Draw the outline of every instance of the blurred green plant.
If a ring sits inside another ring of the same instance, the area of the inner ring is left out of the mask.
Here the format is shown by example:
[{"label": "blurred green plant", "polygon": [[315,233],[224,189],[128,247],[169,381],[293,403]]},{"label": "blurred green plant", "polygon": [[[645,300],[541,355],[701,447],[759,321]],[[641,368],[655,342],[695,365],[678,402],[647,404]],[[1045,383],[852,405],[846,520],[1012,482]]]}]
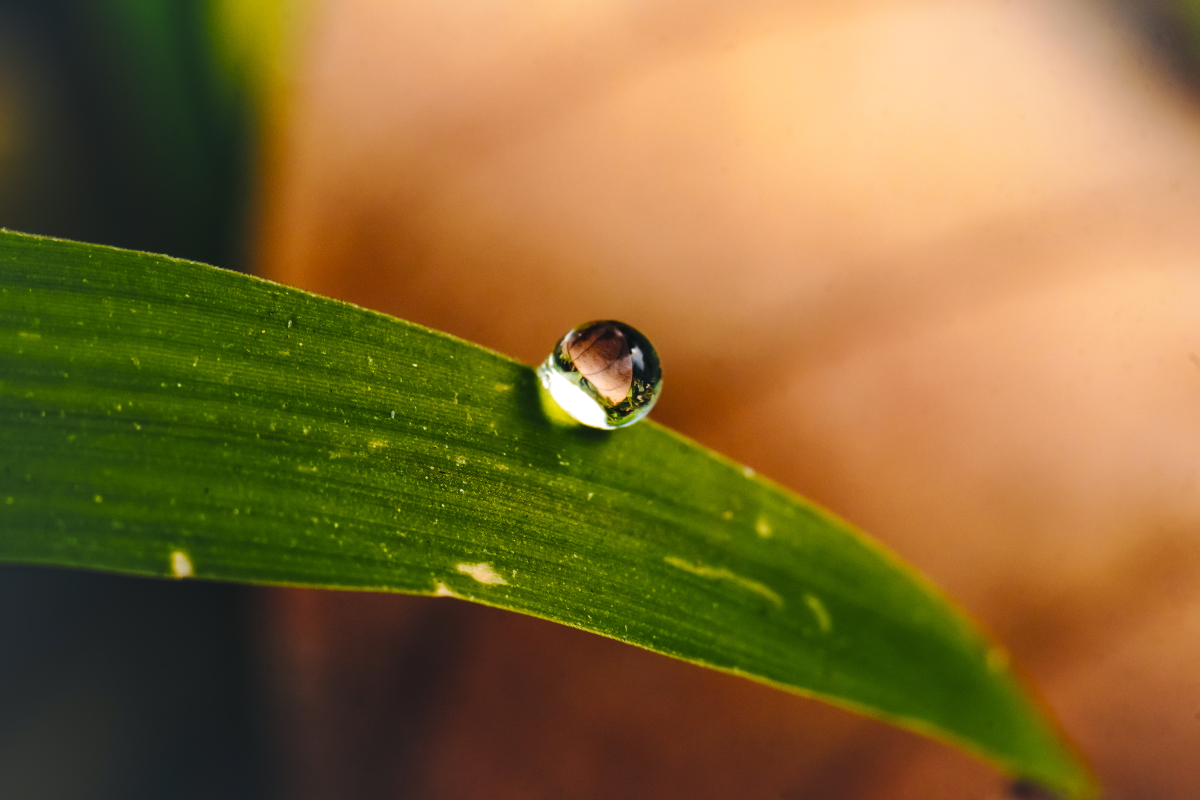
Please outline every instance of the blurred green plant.
[{"label": "blurred green plant", "polygon": [[[262,103],[269,86],[246,63],[246,46],[268,39],[242,40],[240,64],[227,37],[252,33],[229,27],[227,5],[256,5],[248,0],[0,0],[0,226],[174,254],[245,269],[245,245]],[[187,795],[260,800],[278,795],[284,773],[269,757],[274,745],[261,718],[264,710],[252,626],[256,591],[236,583],[143,581],[102,573],[1,565],[0,575],[0,797],[118,797],[136,800]],[[179,685],[189,688],[163,703]]]},{"label": "blurred green plant", "polygon": [[1117,0],[1117,6],[1139,32],[1144,43],[1149,45],[1149,52],[1166,63],[1175,76],[1190,84],[1193,93],[1200,88],[1200,0]]},{"label": "blurred green plant", "polygon": [[0,242],[0,560],[162,576],[452,596],[537,616],[848,707],[960,746],[1010,772],[1080,798],[1094,793],[1094,783],[1008,665],[1008,657],[926,582],[849,525],[758,476],[650,422],[612,433],[549,424],[539,407],[533,370],[478,346],[386,316],[239,274],[163,257],[4,232]]},{"label": "blurred green plant", "polygon": [[[47,0],[37,3],[0,0],[0,224],[241,266],[251,162],[255,156],[258,115],[272,76],[280,70],[286,27],[267,23],[286,19],[296,3],[250,3],[243,0],[210,0],[182,3],[159,0]],[[256,9],[258,20],[244,8]]]}]

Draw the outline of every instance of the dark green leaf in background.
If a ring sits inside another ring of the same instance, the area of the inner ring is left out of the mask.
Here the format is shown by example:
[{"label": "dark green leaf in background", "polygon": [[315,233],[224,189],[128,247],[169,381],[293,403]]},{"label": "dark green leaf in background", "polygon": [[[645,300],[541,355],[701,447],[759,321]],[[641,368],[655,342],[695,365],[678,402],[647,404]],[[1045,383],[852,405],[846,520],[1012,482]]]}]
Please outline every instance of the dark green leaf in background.
[{"label": "dark green leaf in background", "polygon": [[242,48],[230,41],[233,22],[245,23],[246,13],[236,16],[237,9],[277,7],[282,0],[205,0],[186,2],[163,0],[0,0],[0,225],[174,254],[241,267],[256,135],[255,77]]},{"label": "dark green leaf in background", "polygon": [[172,259],[3,232],[0,236],[0,559],[163,576],[450,595],[542,617],[849,707],[960,745],[1006,769],[1078,797],[1092,793],[1091,778],[1008,668],[1006,656],[924,581],[848,525],[753,474],[652,423],[613,433],[558,427],[542,416],[532,369],[458,339],[352,306],[234,273]]},{"label": "dark green leaf in background", "polygon": [[[0,0],[0,226],[173,254],[242,268],[257,133],[262,80],[252,73],[276,59],[255,56],[253,48],[275,39],[247,14],[268,20],[286,0]],[[270,758],[279,735],[270,730],[253,622],[259,592],[239,584],[142,580],[99,573],[0,564],[0,798],[79,798],[137,800],[190,797],[257,800],[279,796],[287,771]]]}]

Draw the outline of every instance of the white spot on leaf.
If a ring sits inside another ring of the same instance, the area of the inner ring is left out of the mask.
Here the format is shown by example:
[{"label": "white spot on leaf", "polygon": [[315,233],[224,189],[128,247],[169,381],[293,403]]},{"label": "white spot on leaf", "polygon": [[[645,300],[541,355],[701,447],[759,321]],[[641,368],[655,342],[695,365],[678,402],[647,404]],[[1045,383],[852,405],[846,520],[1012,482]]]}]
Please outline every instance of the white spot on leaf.
[{"label": "white spot on leaf", "polygon": [[459,598],[462,596],[450,589],[447,585],[440,581],[436,581],[435,587],[434,596],[439,597],[452,597]]},{"label": "white spot on leaf", "polygon": [[727,569],[711,567],[700,563],[694,563],[672,556],[668,556],[663,560],[670,565],[695,575],[709,579],[726,581],[734,584],[743,589],[756,593],[782,608],[784,604],[780,595],[761,582],[738,575]]},{"label": "white spot on leaf", "polygon": [[477,581],[487,585],[507,585],[507,581],[487,563],[470,564],[462,563],[457,565],[458,571],[469,575]]},{"label": "white spot on leaf", "polygon": [[173,575],[177,578],[186,578],[194,576],[193,566],[187,554],[182,551],[176,550],[171,553],[171,564]]},{"label": "white spot on leaf", "polygon": [[832,620],[827,610],[821,600],[814,595],[806,593],[804,597],[806,604],[812,612],[822,633],[829,633],[832,629]]}]

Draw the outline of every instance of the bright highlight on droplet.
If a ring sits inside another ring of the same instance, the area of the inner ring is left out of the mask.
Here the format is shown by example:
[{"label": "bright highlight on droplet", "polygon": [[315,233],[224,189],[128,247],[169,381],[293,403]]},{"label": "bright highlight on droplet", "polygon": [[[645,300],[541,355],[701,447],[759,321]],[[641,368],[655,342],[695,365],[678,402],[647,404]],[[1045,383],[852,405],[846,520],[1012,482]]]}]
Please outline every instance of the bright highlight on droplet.
[{"label": "bright highlight on droplet", "polygon": [[568,332],[556,345],[553,351],[538,370],[544,404],[551,413],[559,409],[576,422],[593,428],[612,429],[633,424],[647,415],[661,394],[662,377],[658,356],[648,339],[632,327],[616,321],[607,320],[587,323]]}]

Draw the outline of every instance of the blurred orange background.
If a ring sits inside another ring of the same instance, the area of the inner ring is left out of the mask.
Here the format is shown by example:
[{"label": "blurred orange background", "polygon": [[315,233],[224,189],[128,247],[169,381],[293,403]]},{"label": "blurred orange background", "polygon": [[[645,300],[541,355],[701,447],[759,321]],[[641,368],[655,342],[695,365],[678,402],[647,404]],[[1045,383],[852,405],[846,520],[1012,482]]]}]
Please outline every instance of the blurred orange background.
[{"label": "blurred orange background", "polygon": [[[650,335],[665,362],[665,393],[653,417],[822,503],[881,539],[949,592],[1007,644],[1116,799],[1200,797],[1200,97],[1164,67],[1115,6],[1071,0],[898,0],[507,4],[314,0],[266,140],[254,259],[260,274],[447,331],[535,363],[566,329],[591,318],[622,318]],[[261,627],[290,798],[995,798],[1026,795],[985,766],[948,748],[812,702],[557,626],[448,600],[271,589],[262,593]]]}]

